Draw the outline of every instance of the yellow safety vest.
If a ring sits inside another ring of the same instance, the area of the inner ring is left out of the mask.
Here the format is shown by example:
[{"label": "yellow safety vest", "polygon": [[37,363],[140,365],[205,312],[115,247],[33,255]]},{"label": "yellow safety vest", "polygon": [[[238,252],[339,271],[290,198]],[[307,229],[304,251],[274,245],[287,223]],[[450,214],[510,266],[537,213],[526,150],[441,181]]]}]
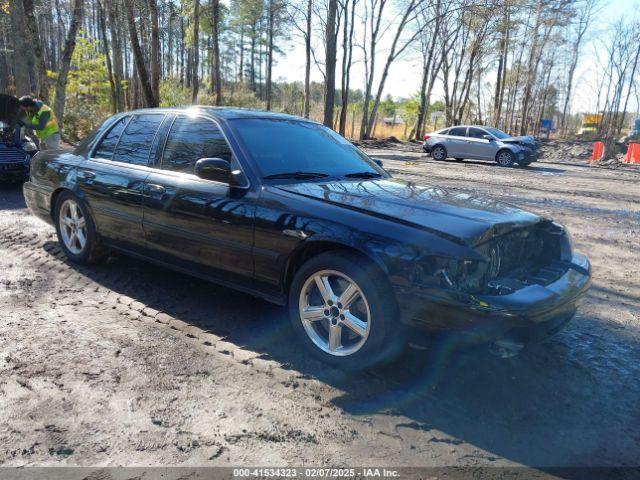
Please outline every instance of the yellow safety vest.
[{"label": "yellow safety vest", "polygon": [[40,122],[40,116],[45,112],[50,112],[50,116],[48,121],[44,129],[40,130],[34,130],[35,135],[41,140],[43,140],[54,134],[59,132],[58,123],[55,114],[50,107],[45,104],[44,103],[35,115],[30,115],[32,125],[37,126]]}]

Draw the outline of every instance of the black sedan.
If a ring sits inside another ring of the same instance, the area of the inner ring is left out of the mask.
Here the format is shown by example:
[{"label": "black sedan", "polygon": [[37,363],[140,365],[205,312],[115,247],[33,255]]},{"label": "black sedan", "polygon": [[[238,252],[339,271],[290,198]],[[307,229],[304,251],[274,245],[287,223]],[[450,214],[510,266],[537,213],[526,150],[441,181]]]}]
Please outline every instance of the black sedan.
[{"label": "black sedan", "polygon": [[348,368],[359,368],[387,359],[402,347],[409,331],[416,342],[416,328],[451,333],[468,340],[492,342],[507,353],[555,332],[574,316],[577,302],[590,284],[590,265],[585,256],[573,252],[566,229],[552,221],[482,197],[410,183],[392,178],[381,166],[333,131],[313,122],[293,116],[235,109],[196,108],[143,110],[112,116],[73,152],[41,152],[32,160],[31,179],[23,188],[31,212],[55,225],[61,246],[70,260],[79,263],[96,262],[111,248],[262,297],[277,304],[288,305],[292,323],[302,343],[321,359]]}]

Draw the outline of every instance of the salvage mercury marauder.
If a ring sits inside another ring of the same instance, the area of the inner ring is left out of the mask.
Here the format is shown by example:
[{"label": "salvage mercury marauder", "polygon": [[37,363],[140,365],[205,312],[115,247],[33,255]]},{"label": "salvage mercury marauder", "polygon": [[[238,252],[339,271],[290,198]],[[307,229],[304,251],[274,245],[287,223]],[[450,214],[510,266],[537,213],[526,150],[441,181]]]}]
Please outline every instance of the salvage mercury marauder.
[{"label": "salvage mercury marauder", "polygon": [[149,109],[112,116],[72,152],[41,152],[32,160],[31,179],[23,188],[31,212],[55,225],[61,246],[71,262],[88,263],[98,261],[111,248],[265,298],[289,308],[292,324],[302,343],[321,359],[348,368],[360,368],[380,361],[397,352],[415,328],[455,334],[461,338],[517,346],[551,335],[571,319],[590,282],[590,264],[584,255],[573,252],[567,231],[555,222],[486,198],[393,179],[380,165],[333,131],[313,122],[292,116],[235,109],[195,107],[184,109]]}]

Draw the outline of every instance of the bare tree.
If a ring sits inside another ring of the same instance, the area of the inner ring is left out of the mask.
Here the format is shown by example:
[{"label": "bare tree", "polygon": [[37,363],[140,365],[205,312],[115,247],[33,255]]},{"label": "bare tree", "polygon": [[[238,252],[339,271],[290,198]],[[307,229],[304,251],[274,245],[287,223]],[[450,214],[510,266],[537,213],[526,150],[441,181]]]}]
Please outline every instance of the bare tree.
[{"label": "bare tree", "polygon": [[56,83],[54,111],[60,124],[63,124],[65,102],[66,98],[66,90],[68,74],[72,57],[76,44],[76,36],[82,17],[84,0],[75,0],[74,2],[72,18],[69,27],[63,53],[61,58],[60,67]]},{"label": "bare tree", "polygon": [[215,94],[215,104],[219,106],[222,104],[222,93],[220,61],[220,4],[219,0],[211,0],[211,16],[210,20],[212,33],[212,48],[211,71],[211,89]]},{"label": "bare tree", "polygon": [[577,22],[569,24],[573,31],[574,38],[570,45],[571,58],[569,67],[565,97],[562,113],[560,127],[564,130],[566,122],[566,117],[571,99],[575,72],[578,64],[582,43],[585,35],[591,23],[598,4],[599,0],[584,0],[578,9]]},{"label": "bare tree", "polygon": [[136,27],[133,6],[133,2],[128,1],[124,1],[131,44],[136,67],[145,101],[146,106],[151,107],[156,107],[157,105],[155,96],[149,80],[149,76],[140,44]]},{"label": "bare tree", "polygon": [[350,13],[349,10],[349,0],[345,0],[343,7],[343,40],[342,51],[343,49],[342,66],[341,97],[341,106],[339,120],[339,133],[345,137],[346,132],[347,112],[349,104],[350,75],[353,59],[353,42],[355,19],[355,12],[357,4],[357,0],[352,0]]},{"label": "bare tree", "polygon": [[193,49],[192,72],[191,76],[192,78],[192,104],[196,104],[199,91],[199,81],[198,77],[199,59],[199,11],[200,7],[199,0],[194,0],[193,23]]},{"label": "bare tree", "polygon": [[333,128],[333,117],[335,98],[335,79],[337,56],[337,33],[336,28],[337,0],[328,0],[325,43],[326,65],[325,90],[324,111],[324,125]]},{"label": "bare tree", "polygon": [[[37,73],[36,77],[37,81],[36,86],[37,92],[37,96],[44,101],[48,101],[49,87],[49,82],[47,74],[45,61],[43,53],[42,43],[38,31],[34,10],[34,4],[33,0],[22,0],[22,3],[27,36],[33,56]],[[19,34],[22,35],[21,31]]]},{"label": "bare tree", "polygon": [[157,0],[148,0],[148,4],[150,13],[151,25],[151,54],[150,58],[151,72],[151,88],[153,92],[155,105],[159,105],[160,97],[160,69],[161,65],[160,60],[160,47],[159,36],[158,13]]}]

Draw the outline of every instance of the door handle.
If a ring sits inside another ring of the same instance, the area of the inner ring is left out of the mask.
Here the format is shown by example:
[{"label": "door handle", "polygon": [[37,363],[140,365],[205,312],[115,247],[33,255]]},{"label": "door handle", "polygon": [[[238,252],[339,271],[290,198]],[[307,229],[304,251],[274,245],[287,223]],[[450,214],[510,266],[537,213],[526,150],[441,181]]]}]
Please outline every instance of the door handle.
[{"label": "door handle", "polygon": [[154,184],[147,184],[145,189],[146,191],[151,197],[156,198],[161,198],[166,192],[166,188],[160,185]]}]

